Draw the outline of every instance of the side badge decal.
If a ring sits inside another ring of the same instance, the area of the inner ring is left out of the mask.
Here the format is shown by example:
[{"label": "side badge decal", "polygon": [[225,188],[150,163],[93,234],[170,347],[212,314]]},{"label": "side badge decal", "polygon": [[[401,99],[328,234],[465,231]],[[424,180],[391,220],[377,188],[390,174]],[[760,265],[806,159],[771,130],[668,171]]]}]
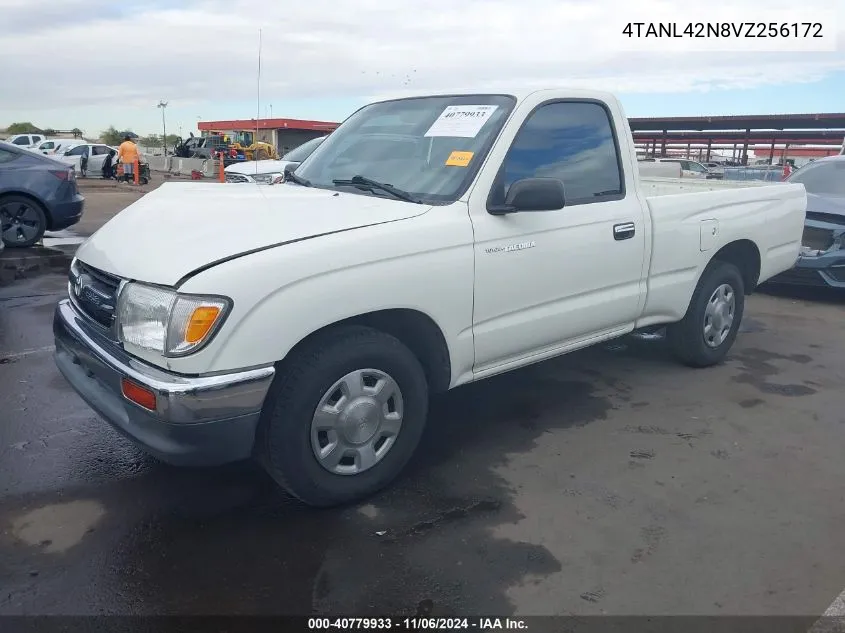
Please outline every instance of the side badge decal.
[{"label": "side badge decal", "polygon": [[529,241],[531,242],[526,242],[504,245],[506,246],[497,246],[484,249],[487,254],[494,254],[510,252],[533,248],[537,245],[535,241]]}]

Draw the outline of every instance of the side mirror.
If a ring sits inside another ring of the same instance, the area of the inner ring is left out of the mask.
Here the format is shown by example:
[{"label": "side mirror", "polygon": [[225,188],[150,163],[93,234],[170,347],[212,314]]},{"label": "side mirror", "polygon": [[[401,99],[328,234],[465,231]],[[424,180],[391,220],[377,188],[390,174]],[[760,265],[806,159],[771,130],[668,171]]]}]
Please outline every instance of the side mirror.
[{"label": "side mirror", "polygon": [[562,209],[565,205],[564,185],[559,179],[551,178],[526,178],[515,181],[509,188],[503,205],[488,207],[490,214],[499,215],[517,212],[544,211],[550,211]]}]

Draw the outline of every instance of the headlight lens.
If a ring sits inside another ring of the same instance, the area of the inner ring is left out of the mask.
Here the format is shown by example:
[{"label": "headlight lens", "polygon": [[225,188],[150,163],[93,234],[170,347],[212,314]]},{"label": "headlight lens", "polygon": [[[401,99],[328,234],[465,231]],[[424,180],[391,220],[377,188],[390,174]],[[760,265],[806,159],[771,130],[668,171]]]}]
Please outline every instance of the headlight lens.
[{"label": "headlight lens", "polygon": [[130,282],[123,287],[118,300],[118,338],[122,342],[169,356],[179,356],[191,353],[210,340],[230,309],[231,301],[225,298],[180,294],[172,290],[135,282]]},{"label": "headlight lens", "polygon": [[264,184],[270,184],[280,176],[284,177],[283,174],[275,173],[267,173],[265,174],[257,174],[253,176],[254,180],[259,183]]}]

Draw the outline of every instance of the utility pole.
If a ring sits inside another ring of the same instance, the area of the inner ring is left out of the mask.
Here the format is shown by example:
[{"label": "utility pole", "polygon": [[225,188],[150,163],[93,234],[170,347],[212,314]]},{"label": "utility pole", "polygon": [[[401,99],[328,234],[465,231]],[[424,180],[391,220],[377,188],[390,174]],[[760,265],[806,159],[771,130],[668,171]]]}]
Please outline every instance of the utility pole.
[{"label": "utility pole", "polygon": [[166,132],[166,127],[165,112],[168,102],[161,100],[160,101],[157,106],[157,107],[161,109],[162,113],[163,134],[162,141],[163,149],[165,158],[167,155]]}]

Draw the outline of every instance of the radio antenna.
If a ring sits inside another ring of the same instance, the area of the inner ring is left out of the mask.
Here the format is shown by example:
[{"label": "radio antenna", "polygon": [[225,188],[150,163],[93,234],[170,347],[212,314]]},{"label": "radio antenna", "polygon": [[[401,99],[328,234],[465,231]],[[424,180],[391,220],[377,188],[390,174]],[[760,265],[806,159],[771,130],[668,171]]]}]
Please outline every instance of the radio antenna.
[{"label": "radio antenna", "polygon": [[[260,89],[261,73],[262,34],[262,29],[259,27],[258,50],[257,88],[257,109],[255,134],[254,143],[258,143],[259,139],[260,103],[261,93]],[[255,165],[256,173],[258,172],[257,160],[255,160]],[[257,151],[256,149],[253,154],[253,158],[255,159]]]}]

